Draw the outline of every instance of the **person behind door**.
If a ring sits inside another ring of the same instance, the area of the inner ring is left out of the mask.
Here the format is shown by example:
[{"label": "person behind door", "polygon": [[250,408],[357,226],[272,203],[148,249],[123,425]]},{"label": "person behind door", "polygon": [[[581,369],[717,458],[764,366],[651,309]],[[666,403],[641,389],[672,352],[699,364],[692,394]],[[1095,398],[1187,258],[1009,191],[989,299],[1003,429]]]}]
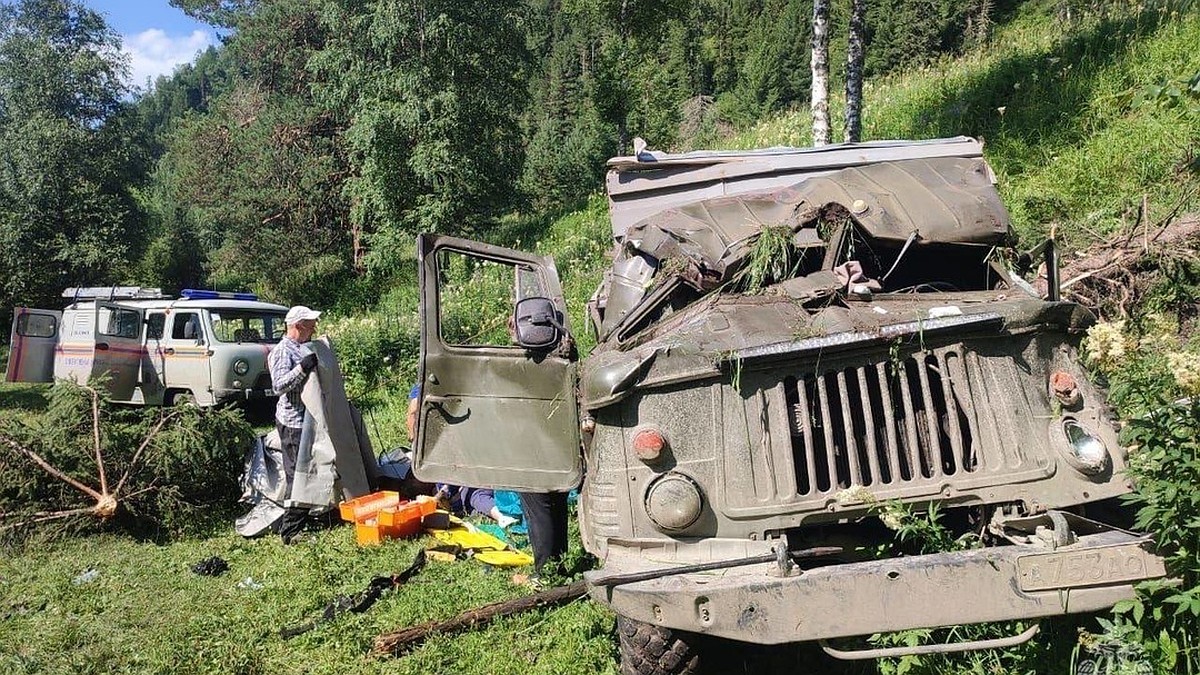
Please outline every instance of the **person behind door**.
[{"label": "person behind door", "polygon": [[[321,313],[304,306],[295,306],[290,308],[285,317],[286,334],[268,355],[268,365],[274,390],[278,396],[275,417],[276,428],[280,437],[287,488],[285,498],[290,500],[305,413],[305,407],[301,399],[301,393],[308,377],[318,364],[317,356],[306,346],[315,331],[317,321]],[[291,506],[286,510],[279,523],[279,532],[285,544],[290,543],[303,528],[307,517],[307,508]]]}]

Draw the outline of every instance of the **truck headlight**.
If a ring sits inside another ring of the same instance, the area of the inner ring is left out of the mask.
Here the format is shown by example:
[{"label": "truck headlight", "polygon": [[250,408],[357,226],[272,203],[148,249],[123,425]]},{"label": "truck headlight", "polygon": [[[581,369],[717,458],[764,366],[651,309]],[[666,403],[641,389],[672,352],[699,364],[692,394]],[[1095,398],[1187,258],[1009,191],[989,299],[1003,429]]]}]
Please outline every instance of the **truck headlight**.
[{"label": "truck headlight", "polygon": [[648,516],[660,529],[673,531],[686,529],[696,521],[701,514],[703,506],[703,496],[698,486],[693,480],[682,474],[672,472],[661,476],[652,481],[647,489],[644,505]]},{"label": "truck headlight", "polygon": [[244,359],[238,358],[233,364],[233,370],[237,375],[242,376],[247,374],[249,370],[249,363]]},{"label": "truck headlight", "polygon": [[1109,452],[1104,442],[1073,419],[1066,419],[1063,424],[1063,429],[1069,445],[1068,459],[1073,467],[1085,474],[1092,475],[1100,474],[1109,468],[1110,461]]}]

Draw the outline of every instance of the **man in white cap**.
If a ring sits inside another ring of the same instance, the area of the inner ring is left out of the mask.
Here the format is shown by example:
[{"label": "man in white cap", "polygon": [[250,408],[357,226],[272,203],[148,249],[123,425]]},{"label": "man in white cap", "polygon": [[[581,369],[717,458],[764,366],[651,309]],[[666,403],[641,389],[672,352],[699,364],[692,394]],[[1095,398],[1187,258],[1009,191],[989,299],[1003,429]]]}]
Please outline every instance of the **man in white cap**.
[{"label": "man in white cap", "polygon": [[[318,365],[317,356],[306,346],[315,331],[317,321],[321,313],[304,306],[295,306],[290,308],[285,317],[286,334],[268,355],[268,365],[274,389],[278,396],[275,420],[282,447],[284,467],[287,483],[287,496],[290,500],[305,413],[305,407],[301,399],[301,393],[308,376]],[[286,544],[303,528],[307,513],[306,509],[293,507],[286,510],[278,529]]]}]

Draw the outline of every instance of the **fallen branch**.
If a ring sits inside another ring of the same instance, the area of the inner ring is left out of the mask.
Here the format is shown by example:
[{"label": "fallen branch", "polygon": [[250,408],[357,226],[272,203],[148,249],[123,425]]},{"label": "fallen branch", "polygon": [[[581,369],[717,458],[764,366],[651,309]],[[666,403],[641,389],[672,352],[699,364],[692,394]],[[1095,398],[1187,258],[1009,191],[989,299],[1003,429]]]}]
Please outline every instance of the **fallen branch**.
[{"label": "fallen branch", "polygon": [[445,621],[432,621],[380,635],[375,639],[373,651],[379,654],[398,655],[421,644],[431,635],[453,633],[488,623],[498,618],[542,607],[564,604],[583,596],[586,592],[586,582],[581,580],[568,585],[556,587],[528,596],[494,603],[466,611]]},{"label": "fallen branch", "polygon": [[25,457],[50,475],[96,501],[92,506],[33,513],[27,520],[0,526],[0,531],[56,520],[78,515],[92,515],[104,521],[116,515],[120,499],[132,498],[157,489],[154,484],[125,496],[121,494],[130,475],[137,467],[143,453],[167,422],[179,414],[178,410],[161,416],[157,423],[145,437],[113,490],[109,490],[103,455],[100,430],[100,395],[93,387],[79,386],[91,396],[94,459],[97,467],[98,490],[70,476],[51,464],[36,452],[26,447],[14,438],[0,434],[0,442],[8,446],[17,454]]}]

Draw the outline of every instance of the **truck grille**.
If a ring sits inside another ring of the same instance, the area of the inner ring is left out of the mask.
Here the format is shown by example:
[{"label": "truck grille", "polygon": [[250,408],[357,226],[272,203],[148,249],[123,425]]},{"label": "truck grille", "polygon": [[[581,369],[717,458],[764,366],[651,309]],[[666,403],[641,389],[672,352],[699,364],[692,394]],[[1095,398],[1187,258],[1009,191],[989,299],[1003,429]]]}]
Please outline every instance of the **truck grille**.
[{"label": "truck grille", "polygon": [[[886,486],[939,481],[943,477],[975,473],[981,469],[979,419],[975,413],[976,396],[987,389],[977,356],[969,353],[964,357],[959,346],[918,352],[906,358],[783,379],[795,463],[796,493],[801,496],[854,486]],[[1009,417],[992,414],[991,432],[1007,425],[999,417]]]}]

